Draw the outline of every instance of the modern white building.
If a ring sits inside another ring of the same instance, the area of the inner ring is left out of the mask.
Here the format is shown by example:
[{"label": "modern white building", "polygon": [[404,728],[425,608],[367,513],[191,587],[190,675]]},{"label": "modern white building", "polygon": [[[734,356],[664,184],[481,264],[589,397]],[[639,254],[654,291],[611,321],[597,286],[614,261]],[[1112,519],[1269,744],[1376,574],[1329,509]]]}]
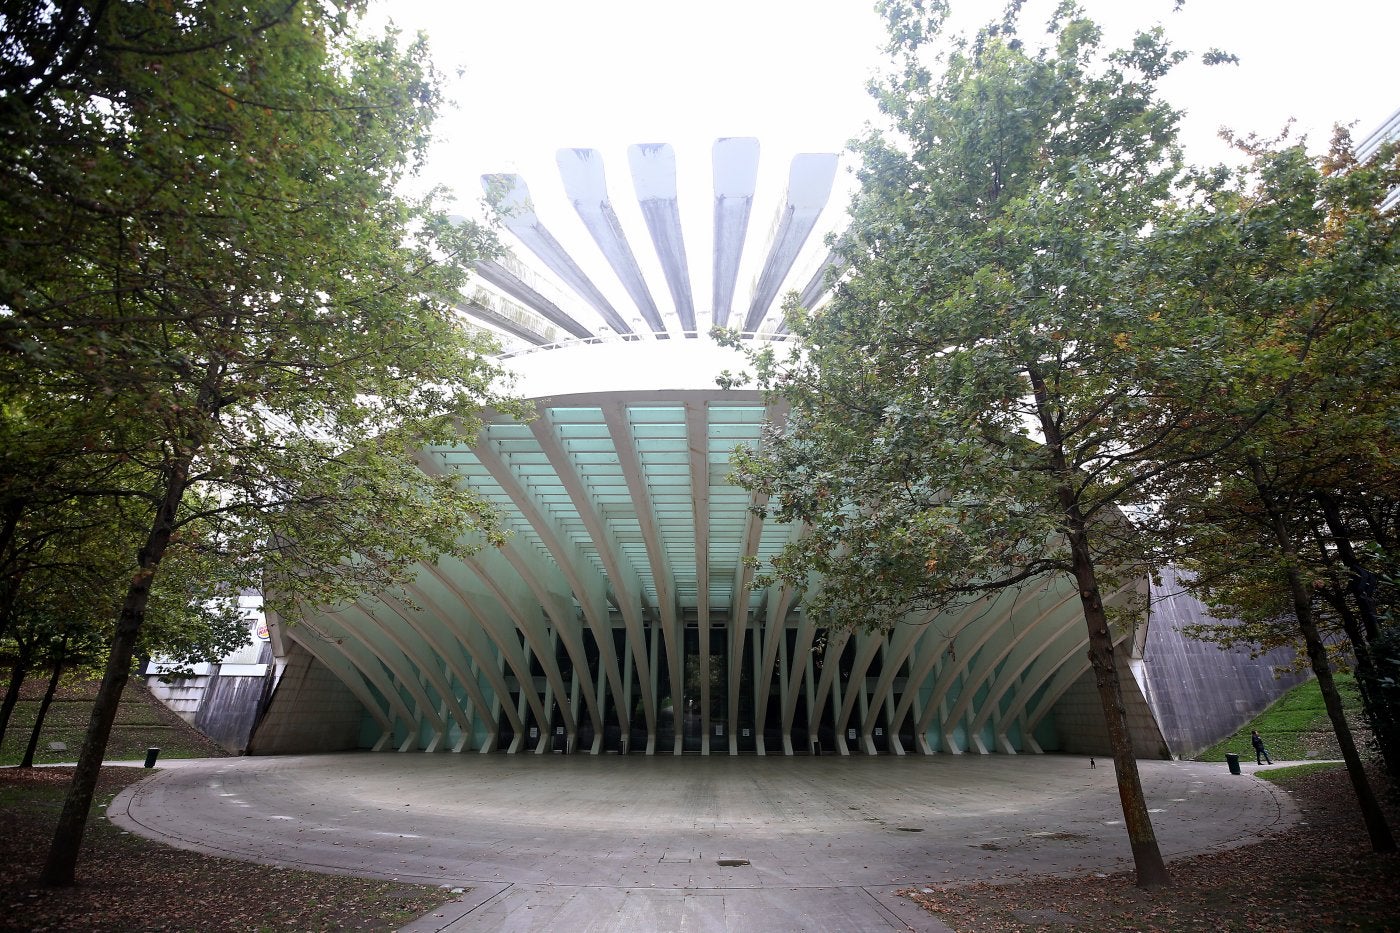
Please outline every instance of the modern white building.
[{"label": "modern white building", "polygon": [[[755,340],[782,339],[782,297],[793,290],[809,308],[821,303],[829,254],[814,231],[845,205],[827,206],[838,163],[834,154],[797,154],[770,223],[752,226],[760,145],[753,139],[721,139],[713,145],[710,202],[683,205],[713,218],[705,243],[687,236],[671,146],[634,145],[620,184],[592,149],[559,151],[564,191],[587,237],[566,248],[556,232],[570,205],[538,205],[518,176],[490,176],[482,182],[502,206],[516,256],[479,265],[479,284],[459,303],[465,321],[497,333],[537,417],[527,423],[493,416],[481,436],[421,452],[423,470],[453,475],[493,501],[514,533],[505,547],[421,567],[413,585],[293,620],[270,620],[264,687],[235,690],[247,710],[219,721],[249,725],[232,746],[255,754],[365,748],[434,752],[698,754],[867,754],[1103,752],[1107,747],[1078,596],[1067,580],[1052,580],[983,600],[960,612],[895,619],[886,634],[853,633],[804,611],[801,592],[782,587],[754,590],[751,558],[769,558],[796,532],[761,516],[758,500],[729,480],[731,454],[738,445],[761,446],[765,425],[783,418],[754,391],[718,388],[717,376],[743,362],[706,336],[711,324],[736,328]],[[1147,612],[1120,635],[1123,682],[1139,755],[1157,758],[1195,750],[1159,728],[1159,714],[1181,689],[1198,698],[1220,668],[1211,658],[1172,667],[1171,683],[1153,685]],[[1232,721],[1265,705],[1270,685],[1261,683],[1221,712]],[[1145,577],[1108,596],[1110,602],[1147,593]],[[613,197],[630,186],[635,204]]]}]

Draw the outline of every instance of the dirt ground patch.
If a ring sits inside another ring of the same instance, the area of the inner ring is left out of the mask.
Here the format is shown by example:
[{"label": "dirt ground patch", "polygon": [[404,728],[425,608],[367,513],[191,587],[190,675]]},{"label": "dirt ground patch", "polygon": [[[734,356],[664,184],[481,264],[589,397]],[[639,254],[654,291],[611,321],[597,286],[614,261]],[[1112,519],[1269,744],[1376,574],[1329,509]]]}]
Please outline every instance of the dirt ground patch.
[{"label": "dirt ground patch", "polygon": [[[36,884],[72,772],[68,767],[0,771],[0,930],[85,932],[116,931],[293,931],[392,930],[460,895],[439,888],[282,869],[197,854],[167,847],[117,829],[95,805],[79,864],[78,885],[64,889],[46,889]],[[105,767],[96,800],[103,805],[124,787],[152,773],[139,768]]]},{"label": "dirt ground patch", "polygon": [[[1174,861],[1169,865],[1175,886],[1157,894],[1137,890],[1131,874],[1056,877],[1009,884],[927,885],[905,893],[959,933],[1077,929],[1125,931],[1239,931],[1400,930],[1400,855],[1372,853],[1345,769],[1312,772],[1280,782],[1302,810],[1301,822],[1258,844]],[[1400,815],[1391,797],[1388,813],[1392,830],[1400,835]],[[1375,787],[1383,786],[1378,775],[1373,775]]]}]

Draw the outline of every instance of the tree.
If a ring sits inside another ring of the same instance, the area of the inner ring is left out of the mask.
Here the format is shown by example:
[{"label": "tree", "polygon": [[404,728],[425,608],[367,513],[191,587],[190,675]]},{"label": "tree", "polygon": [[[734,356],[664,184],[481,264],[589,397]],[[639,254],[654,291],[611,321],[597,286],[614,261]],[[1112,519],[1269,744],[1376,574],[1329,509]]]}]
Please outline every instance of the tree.
[{"label": "tree", "polygon": [[1105,607],[1102,594],[1149,569],[1150,547],[1123,515],[1146,506],[1152,479],[1164,466],[1157,452],[1182,425],[1195,399],[1176,393],[1161,398],[1142,377],[1147,366],[1182,367],[1174,346],[1205,329],[1194,311],[1160,301],[1178,256],[1149,234],[1164,215],[1182,171],[1175,143],[1177,114],[1156,96],[1156,84],[1180,59],[1157,32],[1138,34],[1130,48],[1105,53],[1097,26],[1064,5],[1051,21],[1052,47],[1035,55],[1022,47],[1012,15],[951,49],[936,80],[924,63],[944,24],[941,4],[885,3],[898,69],[877,91],[892,128],[860,141],[860,187],[849,228],[834,245],[846,268],[820,313],[790,306],[787,321],[796,341],[784,355],[769,349],[754,354],[760,384],[790,403],[786,425],[736,461],[739,482],[769,495],[778,517],[808,529],[771,562],[773,574],[798,587],[814,572],[823,581],[808,610],[867,627],[889,626],[912,611],[965,606],[986,593],[1060,576],[1074,580],[1087,624],[1090,658],[1102,703],[1139,885],[1153,889],[1170,883],[1143,797],[1114,657],[1115,629],[1142,606]]},{"label": "tree", "polygon": [[[423,157],[440,96],[422,39],[404,46],[395,34],[363,38],[352,27],[365,4],[211,0],[50,5],[36,0],[14,12],[15,38],[0,50],[0,110],[4,116],[0,225],[6,262],[0,280],[0,383],[7,418],[21,396],[35,412],[60,412],[73,448],[47,444],[34,414],[6,427],[36,464],[68,462],[66,496],[109,501],[130,516],[135,567],[125,580],[101,688],[42,879],[48,884],[70,884],[105,745],[152,599],[173,548],[216,562],[222,593],[260,585],[271,609],[289,618],[301,603],[327,605],[403,580],[417,562],[501,538],[489,504],[446,479],[429,478],[413,464],[421,446],[475,434],[482,404],[514,410],[500,392],[488,341],[466,330],[442,297],[460,289],[469,262],[495,248],[489,229],[451,224],[431,196],[411,200],[394,192]],[[44,488],[45,469],[33,469],[33,486]]]},{"label": "tree", "polygon": [[46,659],[50,669],[49,677],[32,726],[27,746],[18,768],[32,768],[46,718],[64,671],[85,670],[92,660],[99,657],[106,646],[106,640],[100,638],[98,632],[90,628],[80,628],[74,631],[65,631],[58,634],[47,644]]},{"label": "tree", "polygon": [[1243,628],[1207,633],[1267,645],[1301,642],[1322,692],[1374,849],[1393,852],[1395,843],[1369,784],[1334,684],[1325,637],[1330,627],[1354,657],[1365,707],[1385,755],[1395,759],[1395,715],[1379,685],[1394,672],[1388,655],[1371,652],[1394,610],[1395,522],[1400,485],[1395,458],[1396,345],[1400,345],[1400,219],[1380,208],[1400,177],[1394,145],[1365,165],[1359,164],[1343,131],[1327,155],[1312,159],[1300,145],[1244,143],[1253,160],[1242,182],[1198,188],[1208,195],[1162,233],[1207,255],[1182,281],[1181,301],[1209,305],[1219,334],[1213,352],[1196,355],[1196,371],[1216,372],[1221,391],[1206,396],[1190,430],[1176,436],[1177,450],[1203,449],[1222,432],[1240,432],[1243,441],[1163,476],[1158,532],[1195,573],[1193,586],[1218,615],[1243,620]]},{"label": "tree", "polygon": [[[50,685],[33,730],[35,741],[62,669],[101,656],[94,646],[110,641],[115,607],[120,605],[128,581],[137,568],[129,545],[133,532],[125,510],[114,508],[111,501],[68,502],[68,508],[28,509],[16,532],[16,539],[24,542],[25,570],[18,579],[7,638],[14,643],[12,675],[0,711],[0,741],[4,737],[9,718],[26,678],[36,666],[47,664],[51,671]],[[207,547],[180,544],[167,551],[158,583],[153,588],[138,646],[140,655],[158,654],[183,665],[216,660],[248,643],[247,622],[238,608],[236,596],[220,592],[224,562]],[[48,520],[48,527],[32,527],[41,515]]]}]

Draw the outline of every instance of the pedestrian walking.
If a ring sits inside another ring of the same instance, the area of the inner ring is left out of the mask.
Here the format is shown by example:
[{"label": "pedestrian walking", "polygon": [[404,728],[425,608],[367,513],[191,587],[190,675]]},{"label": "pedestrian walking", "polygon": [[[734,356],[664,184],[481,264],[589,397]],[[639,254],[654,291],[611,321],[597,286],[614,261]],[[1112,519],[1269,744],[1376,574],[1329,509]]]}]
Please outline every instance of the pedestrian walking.
[{"label": "pedestrian walking", "polygon": [[1251,737],[1251,743],[1256,755],[1256,764],[1258,765],[1267,763],[1271,765],[1272,761],[1265,746],[1261,736],[1257,730],[1252,730]]}]

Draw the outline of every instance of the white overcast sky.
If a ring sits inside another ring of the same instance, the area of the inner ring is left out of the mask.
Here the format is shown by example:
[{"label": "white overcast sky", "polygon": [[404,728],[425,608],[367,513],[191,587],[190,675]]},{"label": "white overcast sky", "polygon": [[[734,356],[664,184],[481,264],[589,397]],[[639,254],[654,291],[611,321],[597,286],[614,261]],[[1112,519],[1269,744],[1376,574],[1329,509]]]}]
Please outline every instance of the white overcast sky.
[{"label": "white overcast sky", "polygon": [[[749,238],[766,230],[785,185],[788,161],[798,151],[838,151],[876,115],[864,86],[884,66],[883,27],[869,0],[592,0],[382,0],[372,11],[373,19],[392,18],[404,31],[426,31],[456,105],[438,124],[439,141],[425,180],[453,188],[465,214],[479,202],[482,172],[516,172],[525,177],[545,224],[572,248],[578,232],[553,160],[559,147],[588,147],[602,151],[613,200],[629,230],[645,229],[625,215],[635,203],[625,149],[632,143],[672,142],[677,152],[681,205],[692,269],[707,269],[711,144],[721,136],[755,136],[761,140],[760,179]],[[1334,122],[1353,123],[1359,140],[1400,106],[1400,0],[1187,0],[1182,11],[1172,12],[1172,0],[1084,0],[1087,11],[1106,25],[1112,45],[1129,40],[1134,29],[1162,23],[1177,46],[1196,54],[1164,86],[1166,98],[1186,113],[1183,135],[1190,160],[1216,162],[1230,157],[1215,135],[1220,126],[1272,136],[1292,116],[1316,149],[1325,144]],[[1001,0],[953,0],[955,14],[972,26],[999,12]],[[1212,46],[1238,54],[1239,66],[1200,66],[1199,53]],[[1048,2],[1028,5],[1026,35],[1039,31]],[[844,200],[835,198],[822,218],[824,228],[839,221]]]}]

